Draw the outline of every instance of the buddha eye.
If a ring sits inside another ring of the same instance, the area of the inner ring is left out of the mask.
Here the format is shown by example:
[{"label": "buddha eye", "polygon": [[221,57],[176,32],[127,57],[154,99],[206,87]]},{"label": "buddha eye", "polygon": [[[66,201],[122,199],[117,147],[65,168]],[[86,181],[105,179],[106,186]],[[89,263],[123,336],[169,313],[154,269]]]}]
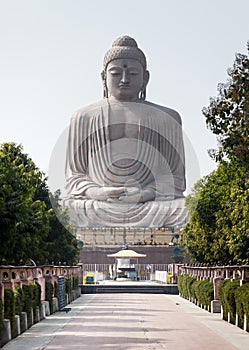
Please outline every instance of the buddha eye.
[{"label": "buddha eye", "polygon": [[122,73],[118,70],[110,70],[110,74],[113,76],[117,76],[121,74]]},{"label": "buddha eye", "polygon": [[136,76],[134,75],[138,75],[138,72],[136,71],[129,71],[129,75]]}]

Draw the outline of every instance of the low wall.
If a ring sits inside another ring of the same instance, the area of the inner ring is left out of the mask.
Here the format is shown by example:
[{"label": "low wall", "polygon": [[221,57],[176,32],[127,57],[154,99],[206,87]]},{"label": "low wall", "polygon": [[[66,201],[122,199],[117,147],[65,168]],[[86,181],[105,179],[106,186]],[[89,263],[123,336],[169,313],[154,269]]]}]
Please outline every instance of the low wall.
[{"label": "low wall", "polygon": [[[182,290],[184,295],[182,296],[202,307],[204,305],[199,305],[198,300],[193,298],[196,294],[191,291],[194,288],[190,287],[191,283],[199,283],[198,288],[201,289],[200,284],[206,280],[210,281],[213,285],[213,299],[211,302],[211,307],[207,310],[213,313],[221,313],[221,318],[235,324],[238,327],[243,315],[240,309],[240,316],[238,314],[237,301],[235,310],[230,306],[233,317],[235,321],[231,319],[230,311],[227,312],[227,316],[224,318],[222,307],[226,305],[227,301],[222,300],[222,305],[219,297],[219,287],[222,281],[226,280],[230,283],[229,281],[237,283],[238,288],[243,288],[245,283],[247,289],[249,281],[249,265],[239,265],[217,266],[208,266],[191,264],[189,265],[177,265],[177,273],[179,280],[179,285],[180,295]],[[248,310],[243,306],[244,318],[244,323],[242,328],[246,331],[249,331]],[[184,280],[180,283],[180,275],[186,275],[188,276],[185,282],[185,288],[182,284]],[[246,300],[248,294],[243,296]],[[229,293],[224,296],[227,296],[229,301]],[[230,293],[234,297],[233,292]],[[238,298],[242,298],[240,295]],[[244,305],[244,301],[241,303]],[[235,298],[236,300],[236,293]]]},{"label": "low wall", "polygon": [[41,300],[45,300],[45,282],[49,281],[53,283],[58,281],[58,276],[63,276],[66,278],[71,278],[75,275],[77,275],[80,284],[83,283],[82,277],[83,275],[83,268],[81,263],[76,266],[56,266],[52,265],[34,266],[12,266],[4,265],[0,266],[0,298],[4,301],[4,289],[8,288],[14,290],[14,286],[19,286],[28,285],[30,281],[36,282],[40,284],[41,288]]},{"label": "low wall", "polygon": [[[77,282],[82,283],[83,269],[82,264],[75,266],[54,266],[50,265],[42,266],[0,266],[0,297],[2,301],[2,305],[4,305],[5,288],[14,291],[16,287],[23,287],[30,284],[30,282],[38,283],[41,287],[41,307],[36,306],[33,310],[32,308],[28,318],[26,312],[23,312],[19,315],[15,315],[14,323],[14,327],[12,330],[10,320],[6,319],[3,320],[2,328],[2,332],[0,340],[0,346],[4,345],[11,339],[17,336],[42,319],[54,312],[58,311],[58,300],[56,296],[61,294],[59,293],[58,284],[59,277],[63,277],[67,280],[71,280],[72,282],[68,281],[71,286],[68,290],[70,294],[67,298],[68,303],[79,297],[81,293],[80,289],[76,290],[77,286]],[[56,295],[51,295],[53,296],[52,303],[52,308],[50,308],[49,301],[46,300],[46,282],[51,282],[51,289]],[[57,288],[55,288],[55,281],[57,284]],[[74,277],[78,275],[78,279]]]}]

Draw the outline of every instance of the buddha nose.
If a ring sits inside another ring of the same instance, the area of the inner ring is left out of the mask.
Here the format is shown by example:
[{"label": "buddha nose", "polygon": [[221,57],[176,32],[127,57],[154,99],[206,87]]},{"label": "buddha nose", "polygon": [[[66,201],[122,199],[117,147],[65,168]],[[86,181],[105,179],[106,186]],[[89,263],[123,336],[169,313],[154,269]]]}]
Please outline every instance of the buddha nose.
[{"label": "buddha nose", "polygon": [[126,70],[124,70],[122,74],[121,82],[125,84],[129,82],[128,75]]}]

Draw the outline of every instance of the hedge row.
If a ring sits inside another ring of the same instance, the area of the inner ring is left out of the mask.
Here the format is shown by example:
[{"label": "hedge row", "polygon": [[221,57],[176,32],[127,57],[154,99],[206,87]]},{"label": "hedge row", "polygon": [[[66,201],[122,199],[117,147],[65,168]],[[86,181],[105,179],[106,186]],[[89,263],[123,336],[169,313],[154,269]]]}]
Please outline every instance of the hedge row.
[{"label": "hedge row", "polygon": [[244,313],[247,317],[247,329],[249,329],[249,283],[246,283],[241,286],[239,281],[224,280],[221,283],[218,291],[223,311],[223,319],[228,321],[228,313],[230,313],[230,322],[235,324],[236,316],[236,312],[238,315],[238,323],[239,327],[243,328],[244,322]]},{"label": "hedge row", "polygon": [[208,280],[197,280],[193,277],[187,274],[185,275],[180,275],[178,279],[178,288],[181,295],[183,297],[192,301],[196,301],[201,305],[204,307],[208,308],[210,310],[211,306],[211,302],[214,298],[213,284]]},{"label": "hedge row", "polygon": [[13,330],[15,322],[15,313],[14,296],[14,292],[10,289],[5,289],[4,292],[4,318],[10,320],[12,332],[13,332]]},{"label": "hedge row", "polygon": [[[29,321],[31,320],[31,316],[32,308],[36,308],[37,306],[41,307],[41,286],[37,283],[31,283],[28,285],[24,285],[21,290],[20,286],[15,286],[14,291],[11,289],[4,289],[4,318],[9,319],[11,324],[12,337],[16,333],[16,329],[15,316],[16,315],[22,316],[22,312],[27,312],[27,316]],[[2,321],[1,326],[2,328]]]},{"label": "hedge row", "polygon": [[[51,282],[47,281],[46,280],[45,287],[45,298],[48,302],[49,300],[50,310],[52,310],[53,302],[53,297],[57,297],[58,299],[58,283],[56,282],[55,281],[53,285]],[[76,290],[78,287],[78,277],[79,276],[75,275],[70,279],[65,279],[65,292],[70,296],[72,292],[72,290]]]},{"label": "hedge row", "polygon": [[74,275],[73,278],[72,284],[73,290],[77,290],[79,286],[79,284],[78,275]]},{"label": "hedge row", "polygon": [[[0,298],[0,335],[2,328],[2,321],[3,317],[10,320],[11,324],[12,333],[15,332],[14,328],[16,323],[15,322],[15,315],[22,317],[22,311],[27,313],[28,322],[31,318],[32,309],[34,309],[37,307],[41,307],[41,287],[39,283],[30,282],[29,285],[25,285],[21,288],[16,285],[13,292],[12,289],[4,289],[4,306]],[[45,298],[48,302],[49,300],[50,310],[54,309],[53,308],[53,296],[58,297],[58,283],[55,281],[54,285],[50,282],[46,281],[45,286]],[[78,276],[74,275],[71,279],[65,279],[65,287],[66,293],[71,294],[72,290],[76,290],[78,287]]]},{"label": "hedge row", "polygon": [[72,291],[73,290],[77,290],[78,288],[78,275],[75,275],[71,278],[73,279],[66,279],[65,282],[65,289],[67,294],[71,295]]},{"label": "hedge row", "polygon": [[45,298],[49,303],[50,309],[52,313],[53,307],[53,301],[54,291],[54,287],[52,283],[48,281],[46,281],[45,284]]}]

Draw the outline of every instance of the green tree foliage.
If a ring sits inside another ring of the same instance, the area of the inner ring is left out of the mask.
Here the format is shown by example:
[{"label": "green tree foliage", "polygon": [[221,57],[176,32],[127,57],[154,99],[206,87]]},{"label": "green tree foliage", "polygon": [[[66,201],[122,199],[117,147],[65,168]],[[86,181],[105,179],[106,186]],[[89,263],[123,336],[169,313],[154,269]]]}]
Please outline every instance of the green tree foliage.
[{"label": "green tree foliage", "polygon": [[[220,148],[215,155],[217,160],[221,160],[226,156],[231,159],[241,162],[248,165],[249,161],[249,79],[249,55],[237,54],[232,68],[228,70],[229,79],[226,84],[220,84],[218,87],[219,93],[218,97],[211,99],[209,107],[203,109],[204,116],[206,117],[206,122],[208,126],[214,134],[218,135],[220,143]],[[248,51],[249,49],[249,41],[248,43]]]},{"label": "green tree foliage", "polygon": [[46,204],[46,208],[48,212],[49,224],[49,229],[48,234],[45,238],[43,242],[44,249],[43,262],[51,263],[55,264],[64,263],[68,265],[72,265],[78,262],[77,260],[79,252],[79,250],[77,247],[77,241],[75,235],[74,229],[69,223],[69,217],[68,212],[61,208],[60,203],[60,191],[56,191],[53,196],[49,190],[47,186],[45,180],[39,188],[36,194],[36,198],[38,198]]},{"label": "green tree foliage", "polygon": [[48,281],[46,281],[45,284],[45,300],[48,301],[49,301],[50,308],[51,314],[53,311],[53,302],[54,288],[52,283]]},{"label": "green tree foliage", "polygon": [[14,291],[14,298],[15,310],[15,314],[21,316],[21,314],[23,310],[24,294],[22,288],[19,286],[15,286]]},{"label": "green tree foliage", "polygon": [[190,301],[194,302],[198,301],[200,305],[205,306],[211,308],[211,301],[213,300],[214,296],[213,283],[208,280],[197,280],[193,277],[187,274],[185,275],[180,275],[178,278],[178,288],[181,295],[183,297],[190,300]]},{"label": "green tree foliage", "polygon": [[26,262],[27,259],[35,259],[40,249],[41,234],[46,235],[48,231],[48,218],[45,206],[43,202],[38,200],[33,200],[37,187],[42,180],[43,175],[38,169],[28,155],[23,153],[22,146],[11,143],[5,143],[0,146],[0,233],[1,237],[0,254],[1,259],[9,263],[15,263]]},{"label": "green tree foliage", "polygon": [[209,107],[204,108],[203,112],[208,126],[218,137],[220,149],[212,154],[218,164],[217,169],[207,176],[197,182],[192,192],[186,199],[186,205],[189,211],[190,219],[183,232],[184,242],[188,252],[194,260],[198,262],[228,264],[246,262],[249,258],[249,131],[249,58],[245,55],[237,54],[233,68],[228,71],[230,78],[226,84],[219,84],[219,97],[211,99]]},{"label": "green tree foliage", "polygon": [[[59,202],[59,191],[53,197],[49,192],[43,172],[42,174],[30,158],[23,151],[22,146],[14,143],[5,143],[0,146],[0,235],[1,239],[0,250],[0,261],[13,264],[23,264],[32,259],[38,264],[64,262],[69,265],[76,263],[78,254],[77,243],[75,236],[69,224],[69,218],[67,212],[61,209]],[[53,201],[53,208],[50,199],[50,195]]]},{"label": "green tree foliage", "polygon": [[243,328],[244,322],[244,315],[246,315],[247,321],[247,328],[248,330],[249,322],[249,283],[245,283],[237,289],[235,293],[236,311],[238,314],[239,321],[239,325],[242,329]]},{"label": "green tree foliage", "polygon": [[194,260],[198,262],[227,264],[246,261],[249,257],[249,220],[248,216],[249,204],[249,181],[245,174],[245,168],[236,166],[231,162],[221,162],[216,170],[202,180],[191,194],[186,199],[186,204],[189,208],[190,216],[190,220],[183,232],[183,239],[188,252]]},{"label": "green tree foliage", "polygon": [[221,282],[221,283],[218,290],[219,296],[223,310],[223,319],[227,320],[228,318],[228,311],[230,314],[232,324],[233,323],[235,323],[236,307],[236,293],[239,289],[240,287],[240,283],[238,280],[234,281],[229,280],[225,280]]}]

